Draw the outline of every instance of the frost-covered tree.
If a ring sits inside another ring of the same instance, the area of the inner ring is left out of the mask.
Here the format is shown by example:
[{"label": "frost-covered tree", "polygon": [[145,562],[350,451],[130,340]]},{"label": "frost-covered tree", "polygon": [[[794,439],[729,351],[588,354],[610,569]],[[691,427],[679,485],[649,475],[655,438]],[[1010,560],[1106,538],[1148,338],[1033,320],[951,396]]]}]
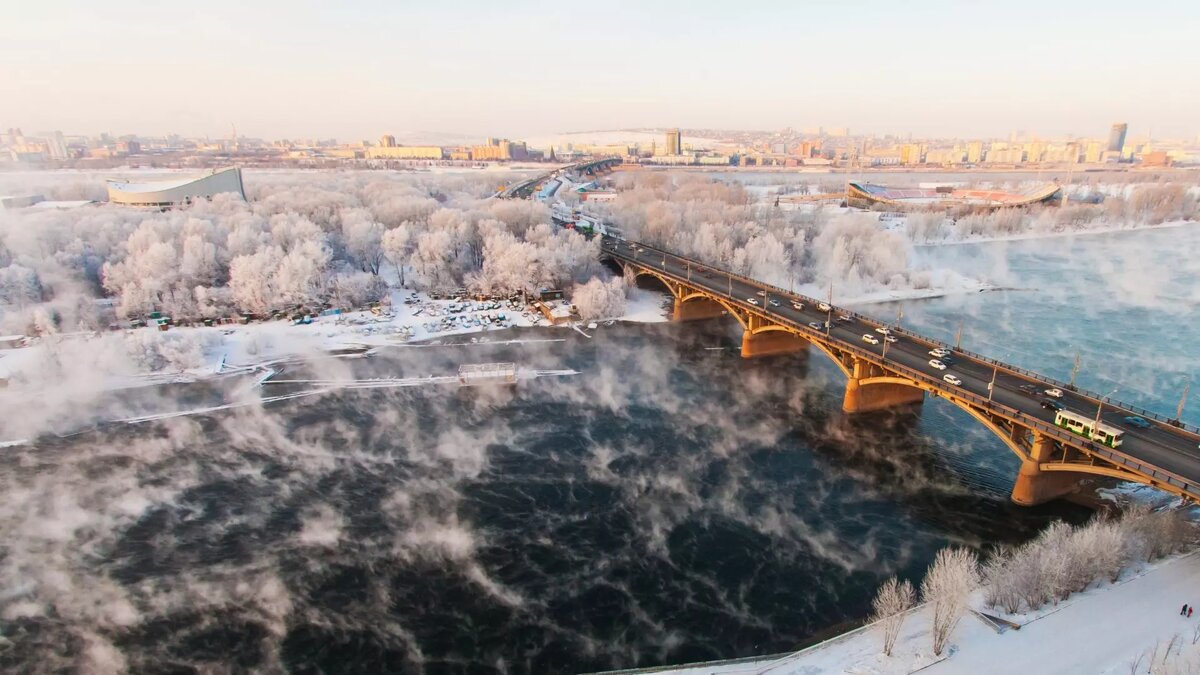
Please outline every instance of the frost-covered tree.
[{"label": "frost-covered tree", "polygon": [[873,611],[871,621],[879,623],[883,631],[882,651],[887,656],[891,656],[893,649],[909,610],[914,606],[916,598],[914,588],[908,580],[900,581],[893,576],[880,586],[872,603]]},{"label": "frost-covered tree", "polygon": [[978,560],[974,553],[964,548],[944,548],[937,553],[921,584],[921,599],[932,607],[931,635],[933,653],[938,656],[943,652],[957,624],[966,610],[970,593],[979,585]]},{"label": "frost-covered tree", "polygon": [[585,320],[616,318],[625,314],[628,285],[623,278],[616,277],[605,281],[594,278],[583,284],[577,284],[571,291],[570,297],[578,315]]}]

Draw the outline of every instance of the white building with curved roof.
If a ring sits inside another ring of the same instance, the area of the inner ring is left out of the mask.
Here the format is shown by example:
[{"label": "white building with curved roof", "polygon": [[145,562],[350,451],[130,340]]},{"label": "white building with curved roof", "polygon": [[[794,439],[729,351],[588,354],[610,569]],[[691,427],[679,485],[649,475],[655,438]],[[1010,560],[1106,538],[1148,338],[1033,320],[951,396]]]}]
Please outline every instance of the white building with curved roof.
[{"label": "white building with curved roof", "polygon": [[229,167],[222,169],[215,169],[204,175],[160,181],[134,182],[116,179],[107,179],[108,199],[110,203],[132,206],[166,208],[189,204],[198,199],[208,199],[219,193],[236,193],[244,200],[245,196],[240,167]]}]

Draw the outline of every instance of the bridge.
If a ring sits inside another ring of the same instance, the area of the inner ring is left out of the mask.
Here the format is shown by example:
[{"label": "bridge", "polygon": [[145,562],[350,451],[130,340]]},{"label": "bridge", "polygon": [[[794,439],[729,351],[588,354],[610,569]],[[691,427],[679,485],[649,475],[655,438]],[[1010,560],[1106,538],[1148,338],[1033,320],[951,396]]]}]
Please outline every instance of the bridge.
[{"label": "bridge", "polygon": [[[921,404],[927,394],[957,406],[993,433],[1021,460],[1011,497],[1016,504],[1033,506],[1073,492],[1087,476],[1105,476],[1144,484],[1200,502],[1200,429],[1054,380],[837,307],[644,244],[606,236],[602,238],[602,254],[634,277],[653,277],[663,284],[674,298],[673,320],[682,321],[730,316],[743,328],[741,356],[749,358],[798,352],[813,347],[830,358],[847,379],[842,407],[846,413],[861,413]],[[1113,448],[1056,426],[1053,403],[1090,421],[1094,419],[1123,431],[1122,442]],[[931,351],[946,350],[945,371],[931,365]],[[1126,417],[1141,417],[1145,428],[1128,423]],[[1063,395],[1053,400],[1043,392],[1057,388]],[[878,329],[886,329],[894,342]]]},{"label": "bridge", "polygon": [[543,183],[565,173],[573,173],[591,175],[610,169],[614,166],[622,163],[621,158],[610,157],[590,160],[560,167],[544,174],[520,181],[497,192],[493,197],[506,199],[517,198],[529,198],[537,187]]}]

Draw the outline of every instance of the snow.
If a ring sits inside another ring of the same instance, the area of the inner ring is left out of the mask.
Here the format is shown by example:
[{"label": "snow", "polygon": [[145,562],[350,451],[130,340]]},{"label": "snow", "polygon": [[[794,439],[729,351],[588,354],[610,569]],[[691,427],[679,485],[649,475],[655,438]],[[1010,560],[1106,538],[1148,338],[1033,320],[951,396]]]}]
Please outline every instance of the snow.
[{"label": "snow", "polygon": [[664,304],[668,296],[659,292],[637,288],[631,288],[626,305],[626,313],[619,319],[622,321],[644,323],[664,322],[669,320]]},{"label": "snow", "polygon": [[[1127,673],[1142,654],[1144,669],[1153,650],[1162,660],[1173,637],[1178,640],[1168,662],[1188,657],[1200,619],[1200,614],[1189,619],[1179,615],[1181,604],[1200,601],[1200,559],[1195,551],[1141,569],[1114,585],[1106,584],[1089,589],[1035,615],[1009,618],[1020,625],[1019,629],[991,622],[972,611],[963,617],[951,639],[951,645],[940,658],[930,654],[929,611],[924,605],[915,609],[905,623],[891,658],[881,655],[881,629],[873,623],[793,654],[659,669],[659,675],[725,675],[754,673],[758,675],[816,675],[839,673],[875,674],[910,673],[919,670],[926,675],[974,675],[980,673],[1071,673],[1090,674]],[[982,593],[974,594],[972,608],[995,617],[998,612],[982,606]]]}]

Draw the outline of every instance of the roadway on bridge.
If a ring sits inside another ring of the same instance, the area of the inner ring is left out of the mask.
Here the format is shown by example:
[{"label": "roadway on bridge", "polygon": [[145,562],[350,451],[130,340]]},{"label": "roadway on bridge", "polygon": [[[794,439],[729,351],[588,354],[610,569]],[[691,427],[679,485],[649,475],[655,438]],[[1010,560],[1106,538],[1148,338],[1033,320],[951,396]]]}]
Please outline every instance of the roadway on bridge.
[{"label": "roadway on bridge", "polygon": [[[1054,384],[1018,375],[956,351],[951,354],[952,362],[944,372],[930,365],[930,350],[944,345],[932,340],[897,334],[898,342],[888,344],[876,329],[885,324],[860,318],[838,321],[839,308],[821,312],[814,300],[728,275],[719,270],[639,244],[605,236],[602,245],[606,252],[656,268],[691,284],[785,323],[803,325],[822,324],[819,330],[836,341],[850,344],[939,380],[950,373],[963,381],[959,388],[985,398],[995,373],[993,401],[1054,425],[1055,413],[1042,405],[1049,397],[1043,393]],[[1124,440],[1117,450],[1145,463],[1173,473],[1195,483],[1200,483],[1200,450],[1195,436],[1173,426],[1150,419],[1149,429],[1140,429],[1127,424],[1123,418],[1137,414],[1105,402],[1101,416],[1103,421],[1125,431]],[[1062,397],[1055,400],[1065,408],[1094,419],[1097,412],[1097,400],[1065,389]],[[878,339],[880,344],[872,345],[862,339],[866,333]],[[802,310],[792,307],[793,300],[801,302]],[[826,330],[822,323],[831,320],[833,325]],[[1036,385],[1032,393],[1020,388]],[[954,385],[943,383],[944,389],[952,389]]]}]

